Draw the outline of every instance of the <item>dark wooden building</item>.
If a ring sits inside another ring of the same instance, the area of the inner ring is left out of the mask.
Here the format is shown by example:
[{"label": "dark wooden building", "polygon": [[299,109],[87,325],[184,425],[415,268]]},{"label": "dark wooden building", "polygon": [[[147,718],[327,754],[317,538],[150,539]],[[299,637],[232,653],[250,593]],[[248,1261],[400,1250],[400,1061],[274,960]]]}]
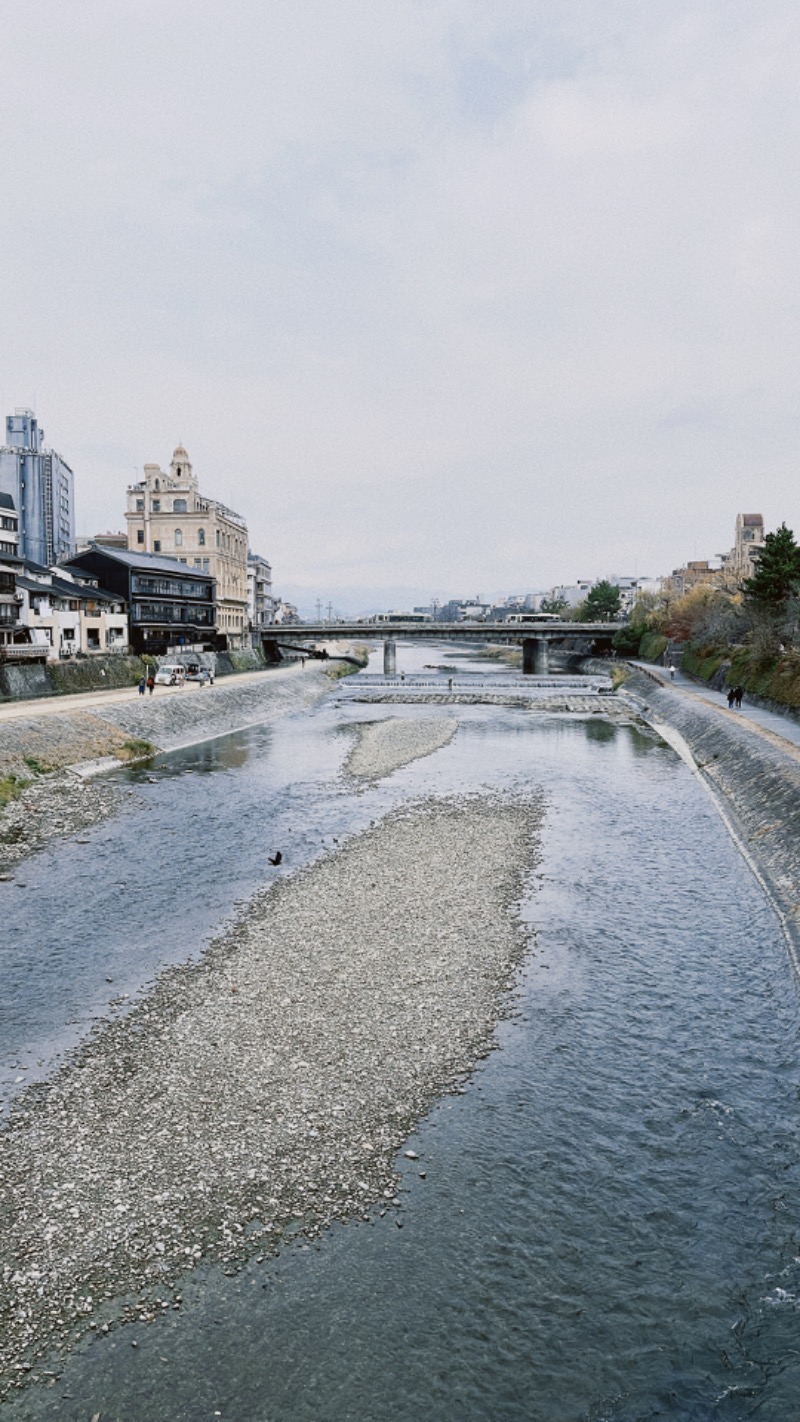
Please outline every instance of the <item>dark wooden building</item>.
[{"label": "dark wooden building", "polygon": [[214,577],[167,557],[93,545],[65,563],[65,567],[76,574],[95,578],[100,588],[123,598],[128,606],[131,650],[138,654],[162,655],[171,648],[193,648],[209,650],[216,646],[216,589]]}]

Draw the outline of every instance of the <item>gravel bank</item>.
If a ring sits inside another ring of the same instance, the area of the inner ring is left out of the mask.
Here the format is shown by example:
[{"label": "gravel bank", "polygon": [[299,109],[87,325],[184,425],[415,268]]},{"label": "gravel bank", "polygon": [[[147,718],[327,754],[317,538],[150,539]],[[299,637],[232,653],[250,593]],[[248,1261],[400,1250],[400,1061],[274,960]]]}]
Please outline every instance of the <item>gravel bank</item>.
[{"label": "gravel bank", "polygon": [[404,718],[393,718],[386,721],[361,724],[358,728],[358,740],[346,760],[344,768],[346,773],[356,778],[378,778],[434,752],[450,742],[457,731],[458,723],[455,719],[427,721]]},{"label": "gravel bank", "polygon": [[9,877],[22,860],[43,847],[53,838],[77,834],[113,814],[119,809],[125,797],[125,791],[118,783],[105,780],[84,781],[73,775],[67,773],[38,778],[25,789],[20,797],[8,805],[0,816],[0,876]]},{"label": "gravel bank", "polygon": [[106,1330],[125,1317],[146,1320],[180,1303],[180,1276],[202,1259],[235,1262],[272,1249],[288,1234],[315,1235],[333,1220],[364,1216],[378,1201],[388,1208],[394,1196],[393,1158],[415,1121],[485,1053],[525,937],[512,909],[534,858],[541,804],[481,796],[419,804],[389,817],[324,861],[283,880],[257,898],[238,923],[199,963],[168,972],[126,1019],[105,1025],[51,1081],[20,1096],[0,1137],[0,1201],[4,1258],[0,1304],[0,1388],[19,1386],[90,1329]]}]

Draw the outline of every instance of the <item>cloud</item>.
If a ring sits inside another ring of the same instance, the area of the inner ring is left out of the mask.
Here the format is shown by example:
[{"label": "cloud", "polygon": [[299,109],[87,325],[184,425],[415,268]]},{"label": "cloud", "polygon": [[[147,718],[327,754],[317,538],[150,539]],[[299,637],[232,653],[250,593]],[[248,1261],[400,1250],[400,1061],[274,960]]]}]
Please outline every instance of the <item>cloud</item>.
[{"label": "cloud", "polygon": [[145,460],[167,461],[179,437],[187,444],[204,488],[243,512],[279,583],[336,586],[541,587],[591,572],[660,571],[731,544],[736,512],[745,507],[797,525],[797,186],[794,175],[800,108],[794,70],[800,15],[789,2],[744,3],[539,3],[399,0],[393,6],[346,0],[336,6],[132,0],[79,7],[11,0],[4,27],[2,274],[6,408],[36,400],[42,424],[76,470],[82,530],[122,524],[125,486]]}]

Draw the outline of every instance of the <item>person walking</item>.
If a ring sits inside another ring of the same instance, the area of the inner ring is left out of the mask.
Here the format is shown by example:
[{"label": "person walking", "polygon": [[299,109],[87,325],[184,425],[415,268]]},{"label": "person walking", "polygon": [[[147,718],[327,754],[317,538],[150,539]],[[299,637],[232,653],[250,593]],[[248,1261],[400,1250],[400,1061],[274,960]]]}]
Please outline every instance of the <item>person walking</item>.
[{"label": "person walking", "polygon": [[151,671],[147,679],[147,689],[151,697],[154,691],[155,681],[154,677]]},{"label": "person walking", "polygon": [[675,666],[672,664],[670,664],[669,669],[670,680],[674,682],[675,674]]},{"label": "person walking", "polygon": [[740,685],[735,688],[734,695],[734,700],[736,709],[741,709],[744,692],[744,688]]},{"label": "person walking", "polygon": [[138,691],[140,696],[144,696],[146,688],[146,680],[144,675],[141,676],[138,686]]},{"label": "person walking", "polygon": [[727,696],[728,709],[733,709],[735,698],[735,690],[732,686],[728,691]]}]

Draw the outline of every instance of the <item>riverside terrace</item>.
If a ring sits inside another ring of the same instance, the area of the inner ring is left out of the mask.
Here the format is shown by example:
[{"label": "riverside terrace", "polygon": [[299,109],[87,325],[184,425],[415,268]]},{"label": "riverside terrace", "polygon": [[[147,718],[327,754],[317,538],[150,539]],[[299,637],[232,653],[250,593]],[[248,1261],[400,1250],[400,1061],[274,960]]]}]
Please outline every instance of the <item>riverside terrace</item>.
[{"label": "riverside terrace", "polygon": [[394,622],[390,624],[352,621],[293,624],[270,630],[263,635],[264,652],[274,660],[280,660],[282,650],[311,653],[313,644],[329,640],[349,640],[364,641],[380,638],[384,643],[384,674],[393,675],[396,670],[396,640],[410,638],[423,641],[474,642],[522,645],[524,674],[546,675],[548,671],[548,653],[551,646],[562,647],[566,641],[576,653],[585,656],[603,656],[610,652],[613,637],[619,625],[614,623],[582,623],[571,621],[522,624],[472,622]]}]

